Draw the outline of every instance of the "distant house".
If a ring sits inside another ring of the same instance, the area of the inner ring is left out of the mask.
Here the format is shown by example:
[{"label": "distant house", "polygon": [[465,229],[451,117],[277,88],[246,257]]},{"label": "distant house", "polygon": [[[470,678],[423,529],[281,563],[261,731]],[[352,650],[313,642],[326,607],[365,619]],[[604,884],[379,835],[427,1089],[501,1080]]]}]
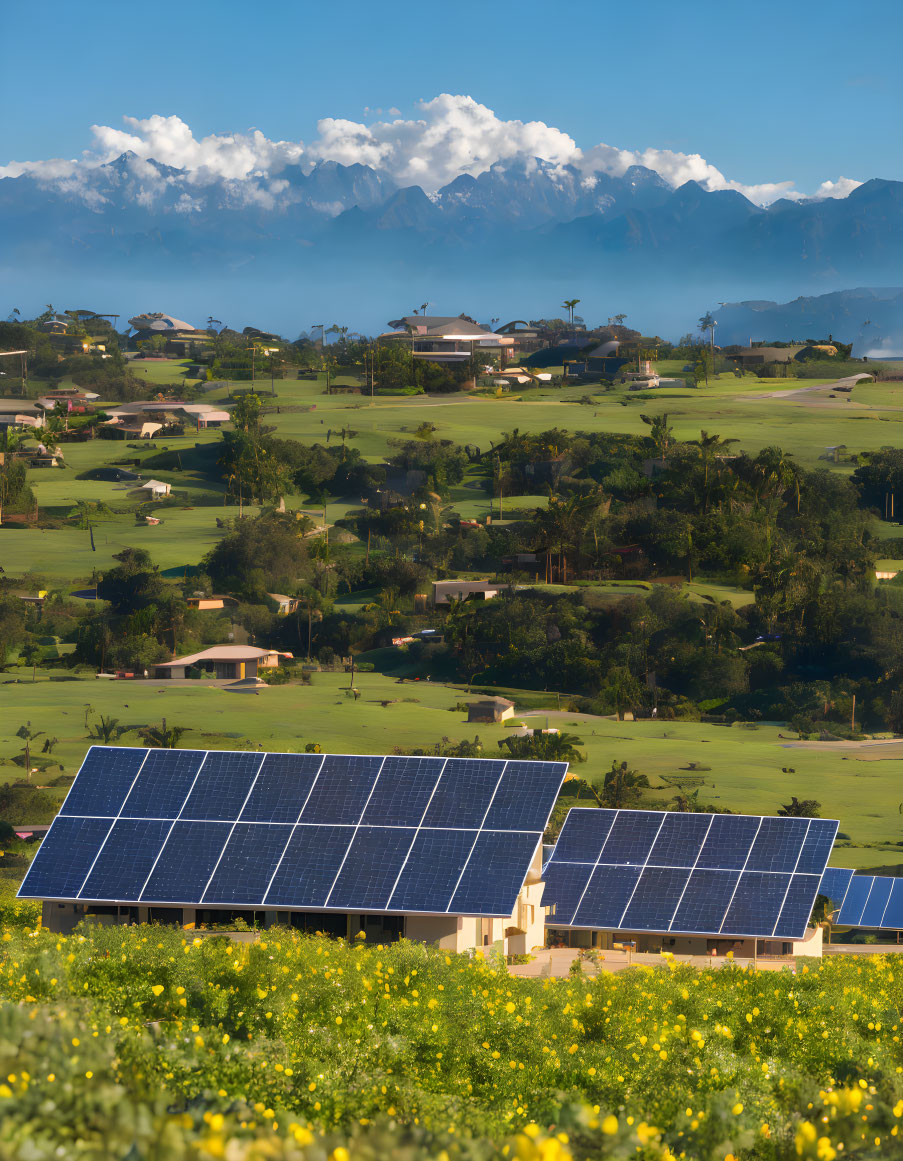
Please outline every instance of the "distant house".
[{"label": "distant house", "polygon": [[244,645],[218,645],[200,652],[155,665],[154,678],[182,679],[186,677],[190,669],[200,670],[219,680],[231,680],[257,676],[258,670],[276,668],[282,658],[292,658],[294,654]]},{"label": "distant house", "polygon": [[443,363],[460,363],[482,353],[499,355],[502,365],[515,349],[515,339],[509,335],[502,335],[461,317],[414,315],[391,321],[389,325],[394,329],[379,336],[381,340],[397,340],[409,342],[413,359]]},{"label": "distant house", "polygon": [[148,493],[155,497],[159,497],[169,495],[171,490],[171,484],[159,481],[155,479],[151,479],[146,482],[138,485],[132,491]]},{"label": "distant house", "polygon": [[160,426],[176,423],[183,425],[187,423],[194,424],[198,429],[210,427],[217,428],[230,419],[230,413],[205,403],[191,403],[180,400],[149,400],[122,404],[104,410],[109,417],[106,422],[111,427],[130,430],[138,425],[157,420],[161,421]]},{"label": "distant house", "polygon": [[432,585],[432,605],[447,605],[451,599],[462,599],[471,596],[479,600],[488,600],[494,598],[506,585],[497,582],[447,580],[449,581],[435,581]]},{"label": "distant house", "polygon": [[283,616],[293,613],[298,609],[300,602],[297,598],[291,597],[287,595],[274,593],[266,593],[267,603],[271,610],[278,615]]},{"label": "distant house", "polygon": [[22,398],[1,398],[0,403],[0,428],[20,429],[41,427],[44,423],[44,412],[34,401]]},{"label": "distant house", "polygon": [[191,607],[200,610],[217,610],[225,608],[227,604],[234,605],[238,603],[236,599],[230,596],[213,594],[209,596],[199,594],[195,594],[186,598],[186,603]]},{"label": "distant house", "polygon": [[192,345],[210,343],[211,337],[206,330],[199,330],[189,323],[162,312],[147,312],[129,319],[129,324],[135,331],[134,339],[138,345],[145,344],[156,337],[164,337],[166,352],[173,354],[185,354]]},{"label": "distant house", "polygon": [[766,346],[743,348],[733,353],[726,353],[725,356],[742,367],[763,365],[767,363],[790,363],[805,348],[801,345],[781,347]]},{"label": "distant house", "polygon": [[468,704],[468,722],[498,723],[514,716],[514,703],[501,697],[491,696]]},{"label": "distant house", "polygon": [[44,468],[65,467],[63,451],[58,450],[49,450],[42,443],[36,450],[25,450],[24,457],[31,468]]},{"label": "distant house", "polygon": [[46,334],[57,335],[66,335],[68,327],[74,325],[74,319],[66,315],[52,314],[50,317],[38,324],[38,328]]}]

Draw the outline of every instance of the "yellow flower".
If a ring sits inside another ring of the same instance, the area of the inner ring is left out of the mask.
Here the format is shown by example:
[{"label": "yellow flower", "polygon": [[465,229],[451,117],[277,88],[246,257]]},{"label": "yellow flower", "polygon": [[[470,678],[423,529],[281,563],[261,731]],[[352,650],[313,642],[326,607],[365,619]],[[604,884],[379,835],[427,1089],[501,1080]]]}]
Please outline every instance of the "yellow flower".
[{"label": "yellow flower", "polygon": [[614,1115],[609,1115],[602,1121],[601,1128],[603,1133],[610,1136],[617,1134],[619,1125],[618,1120]]},{"label": "yellow flower", "polygon": [[160,996],[164,990],[164,986],[159,984],[152,986],[151,990],[154,996]]},{"label": "yellow flower", "polygon": [[737,1116],[742,1113],[744,1108],[743,1104],[738,1102],[732,1107],[732,1111],[733,1115]]}]

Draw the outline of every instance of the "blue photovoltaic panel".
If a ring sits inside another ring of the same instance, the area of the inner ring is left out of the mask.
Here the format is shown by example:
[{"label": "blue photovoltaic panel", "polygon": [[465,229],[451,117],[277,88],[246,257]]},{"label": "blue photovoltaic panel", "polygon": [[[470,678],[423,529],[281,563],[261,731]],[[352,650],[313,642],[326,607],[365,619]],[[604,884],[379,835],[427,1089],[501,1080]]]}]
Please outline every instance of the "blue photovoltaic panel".
[{"label": "blue photovoltaic panel", "polygon": [[447,910],[463,914],[486,914],[497,906],[502,914],[511,914],[541,836],[538,832],[517,833],[482,831],[478,838]]},{"label": "blue photovoltaic panel", "polygon": [[850,882],[839,914],[837,918],[837,924],[845,926],[858,926],[869,894],[874,880],[871,876],[854,876]]},{"label": "blue photovoltaic panel", "polygon": [[321,754],[267,754],[240,817],[243,822],[280,823],[296,823],[309,795],[324,759]]},{"label": "blue photovoltaic panel", "polygon": [[101,900],[133,900],[138,898],[145,882],[152,869],[171,824],[168,820],[152,819],[131,819],[121,818],[115,822],[100,850],[88,876],[79,893],[80,899]]},{"label": "blue photovoltaic panel", "polygon": [[743,870],[752,843],[755,839],[761,822],[761,818],[746,816],[713,815],[711,825],[695,867],[728,870]]},{"label": "blue photovoltaic panel", "polygon": [[585,892],[594,868],[593,864],[558,862],[551,862],[546,865],[543,874],[545,884],[544,893],[544,904],[554,904],[554,914],[550,916],[549,923],[558,926],[568,926],[572,924],[578,906]]},{"label": "blue photovoltaic panel", "polygon": [[475,830],[455,830],[421,829],[417,834],[394,890],[387,903],[387,910],[394,911],[444,912],[448,910],[453,893],[479,833]]},{"label": "blue photovoltaic panel", "polygon": [[354,826],[303,825],[295,827],[270,887],[262,899],[267,905],[306,908],[323,908],[327,898],[354,834]]},{"label": "blue photovoltaic panel", "polygon": [[688,815],[675,813],[666,815],[649,856],[649,863],[654,866],[693,868],[702,843],[706,837],[715,815],[693,814]]},{"label": "blue photovoltaic panel", "polygon": [[822,875],[819,889],[819,893],[825,896],[837,905],[842,903],[850,882],[853,877],[854,872],[848,869],[827,867]]},{"label": "blue photovoltaic panel", "polygon": [[208,752],[193,787],[181,811],[180,818],[201,821],[230,821],[237,818],[250,792],[263,760],[262,754],[225,752]]},{"label": "blue photovoltaic panel", "polygon": [[[789,877],[785,875],[755,871],[741,872],[737,891],[726,913],[721,930],[727,934],[738,933],[765,937],[773,934],[789,885]],[[817,886],[817,882],[810,898],[814,901]],[[801,928],[804,933],[806,924]]]},{"label": "blue photovoltaic panel", "polygon": [[465,829],[480,828],[506,764],[498,760],[448,759],[425,817],[423,825],[438,828],[460,828]]},{"label": "blue photovoltaic panel", "polygon": [[720,933],[726,911],[735,894],[740,878],[740,872],[702,868],[692,872],[687,887],[668,930],[672,932],[693,933]]},{"label": "blue photovoltaic panel", "polygon": [[363,822],[386,826],[418,826],[434,793],[446,760],[442,758],[409,758],[387,757],[364,814]]},{"label": "blue photovoltaic panel", "polygon": [[569,863],[596,863],[611,829],[617,812],[612,810],[570,809],[556,844],[553,848],[550,858],[556,862]]},{"label": "blue photovoltaic panel", "polygon": [[663,933],[672,932],[799,939],[803,938],[837,826],[836,821],[799,818],[689,814],[659,811],[571,809],[545,868],[544,905],[555,904],[549,925]]},{"label": "blue photovoltaic panel", "polygon": [[664,815],[658,812],[630,811],[618,811],[598,859],[600,863],[619,865],[644,865],[657,835],[663,824]]},{"label": "blue photovoltaic panel", "polygon": [[798,861],[811,821],[805,818],[763,817],[745,865],[747,871],[779,872],[792,873]]},{"label": "blue photovoltaic panel", "polygon": [[510,915],[567,770],[567,764],[494,760],[166,750],[94,747],[70,789],[65,810],[49,832],[19,894],[26,897],[143,904],[312,910],[413,911],[503,916]]},{"label": "blue photovoltaic panel", "polygon": [[22,897],[76,898],[102,843],[109,833],[112,823],[111,819],[82,818],[57,816],[29,868],[19,892]]},{"label": "blue photovoltaic panel", "polygon": [[882,926],[890,929],[903,930],[903,878],[893,878],[890,897],[882,921]]},{"label": "blue photovoltaic panel", "polygon": [[139,898],[143,903],[199,903],[231,830],[231,824],[223,822],[175,822],[163,846],[158,859]]},{"label": "blue photovoltaic panel", "polygon": [[361,826],[355,835],[327,900],[329,907],[386,910],[388,901],[416,834],[413,828],[371,827]]},{"label": "blue photovoltaic panel", "polygon": [[887,903],[890,897],[892,883],[892,879],[885,877],[875,877],[859,921],[860,927],[881,927]]},{"label": "blue photovoltaic panel", "polygon": [[[849,881],[836,921],[839,926],[903,930],[903,879],[883,876],[874,877],[853,874]],[[822,882],[822,894],[824,890],[825,878],[835,869],[829,868]]]},{"label": "blue photovoltaic panel", "polygon": [[690,872],[688,868],[658,867],[647,867],[641,874],[635,890],[619,923],[620,927],[630,929],[636,920],[641,926],[668,929],[689,880]]},{"label": "blue photovoltaic panel", "polygon": [[205,904],[219,904],[250,905],[262,899],[291,836],[291,827],[279,824],[261,825],[238,823],[233,829],[201,900]]},{"label": "blue photovoltaic panel", "polygon": [[205,752],[161,749],[150,751],[121,809],[122,817],[168,819],[177,817],[189,793],[205,756]]},{"label": "blue photovoltaic panel", "polygon": [[837,823],[832,820],[822,819],[812,819],[794,872],[802,874],[821,874],[827,860],[830,856],[837,833]]},{"label": "blue photovoltaic panel", "polygon": [[60,811],[61,815],[73,815],[95,817],[116,817],[148,752],[144,749],[98,747],[91,747]]},{"label": "blue photovoltaic panel", "polygon": [[789,888],[776,926],[773,932],[775,938],[798,939],[798,932],[807,925],[812,912],[813,900],[818,893],[819,880],[817,876],[795,874],[791,876]]},{"label": "blue photovoltaic panel", "polygon": [[[591,875],[589,883],[575,914],[573,922],[575,926],[593,926],[618,928],[623,914],[637,885],[641,871],[635,866],[597,865]],[[544,904],[554,901],[544,898]]]},{"label": "blue photovoltaic panel", "polygon": [[301,822],[317,824],[357,824],[360,820],[384,760],[379,757],[351,757],[342,759],[326,756],[319,774],[301,816]]},{"label": "blue photovoltaic panel", "polygon": [[543,831],[547,817],[546,806],[541,789],[556,777],[556,766],[564,774],[564,764],[524,761],[508,761],[483,825],[484,829],[530,831]]}]

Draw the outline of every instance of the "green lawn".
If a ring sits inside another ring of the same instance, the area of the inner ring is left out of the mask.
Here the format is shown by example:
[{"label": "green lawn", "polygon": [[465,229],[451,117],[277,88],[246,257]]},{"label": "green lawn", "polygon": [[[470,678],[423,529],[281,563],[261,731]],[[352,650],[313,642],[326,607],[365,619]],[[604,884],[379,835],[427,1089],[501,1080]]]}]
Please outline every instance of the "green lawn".
[{"label": "green lawn", "polygon": [[[266,417],[281,437],[324,443],[330,430],[353,429],[351,444],[375,462],[392,453],[392,442],[409,439],[420,422],[433,422],[438,437],[485,448],[508,430],[568,429],[643,434],[647,429],[640,416],[667,411],[678,438],[695,439],[702,428],[738,439],[737,447],[752,451],[776,442],[791,450],[804,466],[832,466],[823,456],[827,446],[845,443],[850,450],[873,450],[894,442],[894,429],[903,409],[903,387],[895,384],[865,384],[848,397],[767,398],[772,391],[814,385],[817,380],[738,378],[731,374],[719,376],[708,389],[656,392],[652,398],[638,398],[649,393],[567,387],[545,387],[499,398],[461,394],[407,397],[324,395],[324,380],[276,380],[275,410]],[[64,517],[78,499],[132,509],[137,505],[123,485],[75,478],[88,469],[119,461],[138,461],[138,470],[169,482],[187,505],[214,504],[191,511],[162,511],[165,523],[154,529],[135,526],[130,515],[97,526],[98,552],[91,553],[85,533],[72,529],[42,531],[2,530],[3,563],[8,575],[42,571],[53,584],[87,576],[126,544],[152,545],[163,568],[196,563],[217,537],[216,519],[231,512],[218,505],[223,485],[205,477],[193,454],[196,446],[218,441],[214,431],[158,440],[151,447],[104,440],[65,445],[66,468],[30,471],[29,479],[42,511]],[[465,518],[483,518],[491,511],[491,502],[475,470],[449,497],[455,511]],[[179,360],[135,365],[153,383],[178,382],[186,365]],[[181,450],[182,471],[141,466],[164,448]],[[508,498],[505,513],[545,504],[545,495]],[[215,404],[228,401],[232,388],[247,389],[251,384],[238,382],[207,394],[205,400]],[[331,523],[356,505],[355,498],[329,505],[328,518]],[[304,506],[307,497],[289,496],[289,506]],[[593,404],[579,403],[589,392]],[[662,363],[662,370],[678,370]]]},{"label": "green lawn", "polygon": [[[101,712],[132,728],[159,721],[194,727],[182,740],[184,747],[243,748],[245,738],[267,750],[300,750],[308,742],[317,742],[327,751],[342,753],[389,753],[395,745],[413,747],[480,736],[488,757],[498,754],[497,742],[509,734],[503,726],[467,724],[465,714],[450,707],[469,698],[464,688],[432,682],[399,682],[375,672],[355,675],[362,696],[357,702],[344,694],[350,678],[345,674],[315,674],[311,686],[293,685],[268,688],[258,695],[238,694],[203,686],[174,686],[162,681],[145,685],[91,678],[69,682],[28,681],[23,670],[23,683],[2,685],[4,711],[0,728],[0,780],[10,780],[21,772],[9,760],[22,749],[14,731],[24,722],[61,739],[53,755],[72,774],[89,746],[84,725],[86,705],[93,707],[93,722]],[[737,811],[772,813],[792,795],[820,800],[824,816],[840,819],[840,830],[850,835],[850,845],[837,848],[831,862],[860,868],[899,861],[900,759],[860,761],[855,750],[788,749],[792,731],[775,726],[727,727],[696,723],[625,722],[555,711],[556,694],[528,691],[508,691],[520,712],[534,713],[534,725],[557,725],[583,738],[589,762],[575,771],[599,777],[613,760],[625,760],[659,784],[662,775],[678,775],[691,761],[707,766],[700,798]],[[663,789],[650,798],[664,802],[675,790]],[[141,744],[132,731],[122,738],[122,744]]]}]

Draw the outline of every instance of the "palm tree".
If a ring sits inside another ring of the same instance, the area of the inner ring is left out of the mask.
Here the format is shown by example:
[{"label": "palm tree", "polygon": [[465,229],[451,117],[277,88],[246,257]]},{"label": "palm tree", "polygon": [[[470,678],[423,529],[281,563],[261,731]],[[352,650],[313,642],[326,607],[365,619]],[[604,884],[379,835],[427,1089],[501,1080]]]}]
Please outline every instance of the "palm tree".
[{"label": "palm tree", "polygon": [[605,774],[601,796],[602,802],[606,807],[618,809],[631,805],[639,800],[642,789],[650,787],[649,781],[647,776],[629,768],[626,762],[613,761],[611,769]]},{"label": "palm tree", "polygon": [[659,452],[664,465],[669,447],[675,442],[673,430],[668,423],[668,413],[657,416],[649,416],[641,414],[640,419],[651,428],[649,437],[655,449]]},{"label": "palm tree", "polygon": [[714,433],[710,434],[706,430],[702,429],[698,440],[694,441],[696,445],[700,450],[700,457],[704,466],[704,487],[706,491],[706,505],[707,499],[708,479],[709,467],[713,460],[717,458],[718,451],[739,440],[735,438],[723,438]]},{"label": "palm tree", "polygon": [[177,726],[167,728],[166,719],[163,717],[161,727],[146,727],[138,732],[148,746],[156,748],[177,748],[180,739],[189,728]]},{"label": "palm tree", "polygon": [[498,743],[500,748],[507,749],[510,758],[577,763],[586,762],[586,755],[576,747],[583,745],[582,739],[574,735],[566,733],[535,733],[531,735],[511,735]]},{"label": "palm tree", "polygon": [[93,728],[93,736],[107,744],[119,737],[124,731],[119,725],[119,720],[110,716],[105,717],[101,713],[99,723],[95,724]]},{"label": "palm tree", "polygon": [[36,731],[31,729],[30,720],[16,731],[16,736],[23,738],[23,759],[26,772],[26,778],[30,781],[32,769],[31,762],[31,743],[39,737],[43,735],[44,731]]},{"label": "palm tree", "polygon": [[574,308],[582,301],[578,298],[572,298],[574,299],[565,300],[562,305],[569,313],[569,322],[571,329],[573,329],[574,323]]}]

